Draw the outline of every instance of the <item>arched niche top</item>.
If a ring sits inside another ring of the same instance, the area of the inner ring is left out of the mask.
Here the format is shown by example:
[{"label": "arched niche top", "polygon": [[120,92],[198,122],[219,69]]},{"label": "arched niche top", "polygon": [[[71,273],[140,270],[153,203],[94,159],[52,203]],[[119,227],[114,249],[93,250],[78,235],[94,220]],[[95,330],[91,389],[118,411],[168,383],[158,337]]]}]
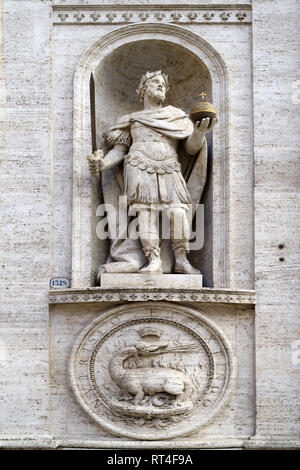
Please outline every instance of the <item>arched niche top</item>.
[{"label": "arched niche top", "polygon": [[209,43],[199,36],[179,26],[163,24],[151,24],[146,24],[128,25],[117,29],[104,36],[92,45],[81,58],[76,71],[75,78],[84,71],[94,72],[99,64],[99,55],[105,54],[109,54],[115,49],[125,44],[138,41],[147,40],[157,40],[168,41],[180,45],[194,53],[199,57],[215,79],[227,82],[227,76],[225,63],[220,55]]}]

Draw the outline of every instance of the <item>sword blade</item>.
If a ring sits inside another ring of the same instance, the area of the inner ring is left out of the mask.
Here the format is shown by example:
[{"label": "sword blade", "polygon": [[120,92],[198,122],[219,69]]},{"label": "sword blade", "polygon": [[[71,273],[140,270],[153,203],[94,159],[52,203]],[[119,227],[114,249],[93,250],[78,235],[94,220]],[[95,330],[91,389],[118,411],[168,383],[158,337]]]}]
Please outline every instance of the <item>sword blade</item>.
[{"label": "sword blade", "polygon": [[95,103],[95,84],[93,75],[91,72],[90,83],[90,108],[91,126],[91,130],[92,148],[92,152],[94,152],[97,150],[96,135],[96,124]]}]

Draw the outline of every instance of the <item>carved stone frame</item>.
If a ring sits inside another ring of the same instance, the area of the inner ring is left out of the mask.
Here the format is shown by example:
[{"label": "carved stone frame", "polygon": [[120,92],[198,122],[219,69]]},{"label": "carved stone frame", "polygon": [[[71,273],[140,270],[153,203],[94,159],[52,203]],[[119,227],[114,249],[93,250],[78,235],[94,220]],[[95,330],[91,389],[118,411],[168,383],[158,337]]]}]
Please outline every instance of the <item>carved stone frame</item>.
[{"label": "carved stone frame", "polygon": [[[207,408],[208,412],[203,415],[199,414],[199,418],[196,425],[190,425],[183,429],[179,426],[177,430],[172,432],[165,432],[165,429],[158,440],[163,440],[188,435],[213,421],[214,419],[228,403],[235,386],[237,373],[236,357],[233,346],[220,329],[202,312],[190,307],[171,303],[152,302],[149,308],[149,303],[143,302],[138,303],[126,304],[110,307],[93,320],[81,331],[74,344],[70,359],[68,373],[71,386],[78,402],[85,412],[96,422],[106,430],[114,434],[123,436],[128,438],[137,439],[136,432],[127,431],[123,432],[121,427],[107,421],[107,416],[98,415],[87,403],[83,397],[81,388],[77,382],[76,372],[78,357],[80,351],[84,340],[92,332],[101,329],[101,324],[110,318],[114,323],[114,325],[123,324],[122,314],[129,311],[134,322],[135,313],[138,312],[139,319],[137,321],[142,325],[144,314],[147,309],[151,311],[150,317],[157,320],[161,314],[160,322],[168,321],[163,314],[178,314],[182,316],[182,321],[185,326],[190,322],[196,330],[198,328],[192,324],[200,323],[208,329],[210,338],[217,338],[219,342],[218,350],[213,353],[217,356],[220,352],[220,344],[225,355],[221,357],[226,361],[226,379],[220,396],[216,402],[211,408]],[[157,434],[155,431],[151,437],[145,435],[142,428],[139,429],[138,440],[157,440]],[[86,373],[88,373],[89,366],[83,366],[87,369]],[[87,353],[91,354],[92,350]]]},{"label": "carved stone frame", "polygon": [[92,45],[82,57],[76,71],[74,79],[74,137],[73,160],[73,215],[72,238],[72,287],[87,287],[91,286],[92,262],[92,241],[91,237],[92,229],[91,213],[93,197],[93,190],[87,164],[86,157],[91,151],[90,134],[90,118],[89,85],[90,75],[104,58],[120,46],[129,43],[145,40],[155,40],[167,41],[181,46],[193,53],[204,63],[210,72],[213,85],[213,102],[219,113],[219,122],[214,131],[213,148],[214,161],[213,170],[213,246],[213,271],[214,285],[218,287],[230,287],[230,257],[229,218],[229,200],[228,196],[229,182],[229,110],[228,77],[224,61],[216,50],[208,43],[199,36],[181,27],[168,24],[148,24],[131,25],[119,28],[108,34]]}]

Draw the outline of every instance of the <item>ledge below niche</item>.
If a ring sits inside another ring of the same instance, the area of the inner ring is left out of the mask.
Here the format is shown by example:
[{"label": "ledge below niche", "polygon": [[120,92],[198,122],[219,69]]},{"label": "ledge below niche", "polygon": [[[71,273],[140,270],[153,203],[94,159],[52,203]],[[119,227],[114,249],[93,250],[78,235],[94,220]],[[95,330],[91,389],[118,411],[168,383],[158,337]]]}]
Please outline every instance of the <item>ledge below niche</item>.
[{"label": "ledge below niche", "polygon": [[79,303],[117,302],[124,301],[134,302],[143,301],[161,301],[186,302],[219,303],[253,305],[255,304],[255,290],[220,289],[209,288],[187,289],[181,289],[177,288],[172,290],[164,288],[152,288],[147,287],[137,288],[118,288],[93,287],[89,288],[71,288],[63,290],[50,290],[49,295],[49,304]]}]

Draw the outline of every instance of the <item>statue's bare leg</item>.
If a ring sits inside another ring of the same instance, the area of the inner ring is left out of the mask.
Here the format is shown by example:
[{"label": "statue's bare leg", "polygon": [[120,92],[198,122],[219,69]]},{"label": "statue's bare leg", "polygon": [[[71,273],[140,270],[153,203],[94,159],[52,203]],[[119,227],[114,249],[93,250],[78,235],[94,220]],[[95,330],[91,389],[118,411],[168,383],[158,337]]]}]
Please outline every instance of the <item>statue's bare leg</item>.
[{"label": "statue's bare leg", "polygon": [[157,213],[149,209],[144,209],[139,211],[138,217],[139,225],[139,231],[140,239],[146,259],[147,258],[150,263],[139,271],[145,273],[158,274],[162,274],[162,265],[160,256],[159,237],[159,228],[158,224]]},{"label": "statue's bare leg", "polygon": [[187,256],[189,245],[190,227],[187,215],[185,209],[181,207],[172,207],[166,211],[170,221],[170,231],[172,246],[174,253],[175,261],[174,273],[193,274],[202,274],[199,270],[193,267],[188,260]]}]

